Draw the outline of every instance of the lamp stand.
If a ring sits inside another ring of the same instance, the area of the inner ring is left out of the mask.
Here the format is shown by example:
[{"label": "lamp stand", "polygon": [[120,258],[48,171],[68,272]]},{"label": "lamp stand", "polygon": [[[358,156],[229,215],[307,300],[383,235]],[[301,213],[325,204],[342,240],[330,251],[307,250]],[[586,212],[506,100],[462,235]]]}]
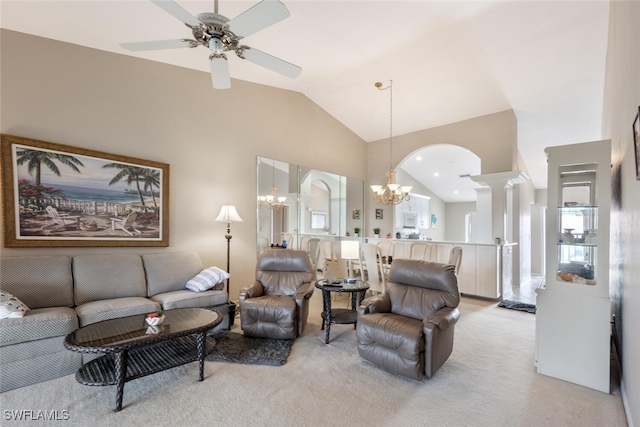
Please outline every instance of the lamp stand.
[{"label": "lamp stand", "polygon": [[[227,272],[230,276],[230,242],[232,238],[230,231],[231,222],[227,222],[227,233],[225,237],[227,241]],[[230,294],[230,278],[228,278],[227,281],[227,288],[228,298]]]}]

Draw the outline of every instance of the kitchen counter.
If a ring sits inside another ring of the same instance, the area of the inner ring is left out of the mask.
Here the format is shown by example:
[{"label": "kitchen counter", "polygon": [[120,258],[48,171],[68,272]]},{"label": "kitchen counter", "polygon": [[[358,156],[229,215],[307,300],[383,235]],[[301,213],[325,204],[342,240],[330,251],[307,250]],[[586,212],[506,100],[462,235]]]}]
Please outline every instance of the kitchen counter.
[{"label": "kitchen counter", "polygon": [[451,249],[455,246],[460,246],[463,250],[461,266],[458,273],[459,287],[461,293],[466,295],[483,297],[495,299],[501,299],[512,294],[512,256],[513,248],[518,243],[507,243],[501,244],[435,241],[410,239],[365,238],[368,243],[377,243],[381,241],[392,241],[395,245],[394,258],[409,258],[411,244],[418,242],[425,242],[435,245],[435,249],[432,253],[431,261],[447,263]]}]

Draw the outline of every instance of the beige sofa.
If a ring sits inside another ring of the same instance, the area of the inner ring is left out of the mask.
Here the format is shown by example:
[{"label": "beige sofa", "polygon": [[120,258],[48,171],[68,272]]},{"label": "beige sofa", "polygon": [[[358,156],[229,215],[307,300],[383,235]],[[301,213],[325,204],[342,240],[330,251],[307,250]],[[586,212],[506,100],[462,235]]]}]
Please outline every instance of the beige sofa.
[{"label": "beige sofa", "polygon": [[201,307],[214,309],[224,316],[223,322],[214,329],[229,329],[228,295],[222,282],[211,290],[196,293],[185,288],[186,282],[202,271],[203,266],[196,252],[164,252],[144,255],[125,254],[62,256],[4,257],[0,259],[0,288],[20,299],[30,310],[21,318],[0,319],[0,392],[2,392],[74,373],[80,368],[86,356],[66,350],[63,346],[65,336],[79,327],[108,319],[184,307]]}]

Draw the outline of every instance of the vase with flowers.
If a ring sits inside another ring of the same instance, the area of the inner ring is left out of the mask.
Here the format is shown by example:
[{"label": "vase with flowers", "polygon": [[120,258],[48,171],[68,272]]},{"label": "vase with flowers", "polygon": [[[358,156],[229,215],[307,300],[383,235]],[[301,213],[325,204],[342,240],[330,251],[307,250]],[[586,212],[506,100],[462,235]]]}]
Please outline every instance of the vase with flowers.
[{"label": "vase with flowers", "polygon": [[147,324],[151,326],[156,326],[161,324],[164,322],[165,318],[163,311],[159,311],[157,312],[151,313],[147,315],[145,321],[146,319]]}]

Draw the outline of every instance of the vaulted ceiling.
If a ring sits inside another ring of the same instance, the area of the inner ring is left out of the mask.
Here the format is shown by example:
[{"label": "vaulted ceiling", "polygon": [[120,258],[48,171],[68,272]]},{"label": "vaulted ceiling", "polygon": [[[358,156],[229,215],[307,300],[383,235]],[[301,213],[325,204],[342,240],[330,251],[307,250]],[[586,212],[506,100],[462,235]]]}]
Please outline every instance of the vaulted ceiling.
[{"label": "vaulted ceiling", "polygon": [[[518,148],[536,188],[546,188],[545,147],[600,139],[609,7],[608,1],[374,1],[370,0],[334,1],[284,0],[291,17],[246,38],[243,43],[302,67],[302,76],[292,80],[230,54],[230,77],[301,92],[366,141],[389,138],[389,97],[374,87],[376,81],[393,80],[393,133],[398,135],[510,109],[514,109],[518,122]],[[190,30],[179,21],[149,1],[4,1],[0,2],[0,25],[4,28],[99,49],[209,72],[208,52],[204,47],[132,53],[119,46],[122,42],[190,38]],[[221,0],[218,12],[231,19],[253,6],[257,1]],[[177,0],[178,4],[193,15],[214,10],[214,2]],[[215,90],[210,85],[202,91]]]}]

